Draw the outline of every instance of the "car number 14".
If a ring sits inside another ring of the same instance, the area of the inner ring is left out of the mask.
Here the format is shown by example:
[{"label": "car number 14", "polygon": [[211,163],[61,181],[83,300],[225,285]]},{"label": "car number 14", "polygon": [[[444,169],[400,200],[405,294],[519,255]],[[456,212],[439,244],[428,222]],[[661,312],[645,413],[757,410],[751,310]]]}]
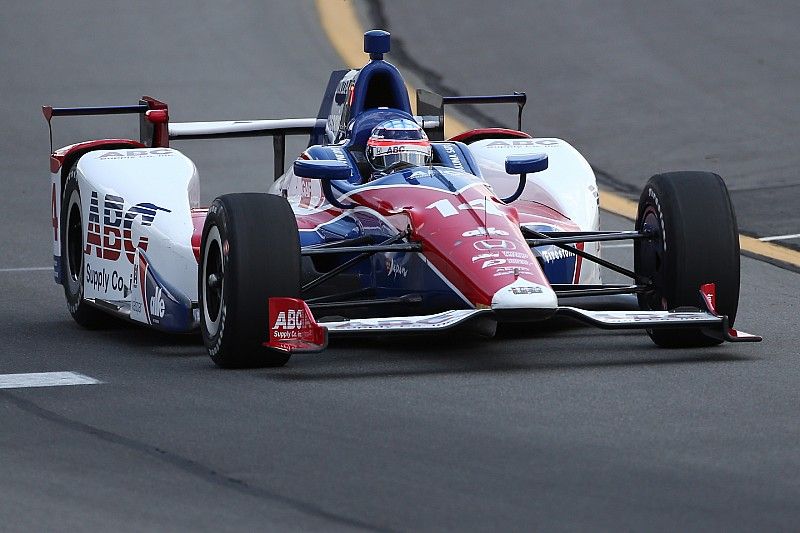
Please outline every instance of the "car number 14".
[{"label": "car number 14", "polygon": [[466,203],[462,203],[456,207],[449,199],[442,199],[427,206],[426,209],[435,209],[445,218],[456,215],[463,211],[471,210],[476,211],[485,211],[487,215],[503,216],[503,212],[499,209],[495,203],[488,200],[488,198],[478,198]]}]

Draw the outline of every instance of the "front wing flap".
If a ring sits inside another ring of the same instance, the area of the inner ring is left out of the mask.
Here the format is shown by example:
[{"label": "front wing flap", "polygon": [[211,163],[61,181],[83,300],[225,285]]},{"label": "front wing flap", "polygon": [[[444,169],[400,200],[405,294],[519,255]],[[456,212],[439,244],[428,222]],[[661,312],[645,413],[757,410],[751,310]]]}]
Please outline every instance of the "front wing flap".
[{"label": "front wing flap", "polygon": [[[730,328],[727,317],[697,310],[655,311],[593,311],[571,307],[557,307],[556,315],[567,316],[603,329],[671,329],[702,328],[710,335],[732,342],[759,342],[761,337]],[[442,331],[465,325],[479,317],[494,318],[494,312],[489,309],[474,309],[470,310],[454,310],[430,315],[384,318],[359,319],[323,323],[330,335],[371,335],[391,333],[421,333]]]},{"label": "front wing flap", "polygon": [[349,334],[361,334],[410,333],[414,332],[419,333],[442,331],[456,327],[481,316],[493,315],[492,311],[488,309],[470,309],[466,310],[452,310],[434,314],[402,317],[380,318],[367,318],[323,323],[329,333],[334,335]]},{"label": "front wing flap", "polygon": [[604,329],[674,329],[701,328],[709,335],[731,342],[757,342],[763,339],[759,336],[746,333],[731,328],[727,317],[716,315],[706,311],[692,310],[656,311],[593,311],[571,307],[558,307],[556,315],[567,316]]}]

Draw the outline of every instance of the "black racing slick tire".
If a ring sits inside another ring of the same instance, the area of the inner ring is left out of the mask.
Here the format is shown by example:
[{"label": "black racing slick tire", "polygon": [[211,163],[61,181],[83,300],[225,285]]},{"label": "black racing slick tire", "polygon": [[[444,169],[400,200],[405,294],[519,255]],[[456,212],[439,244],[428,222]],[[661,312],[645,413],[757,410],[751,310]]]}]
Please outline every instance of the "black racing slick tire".
[{"label": "black racing slick tire", "polygon": [[282,367],[290,358],[289,354],[263,347],[268,335],[268,298],[273,297],[300,297],[300,246],[296,220],[288,202],[282,197],[260,193],[239,193],[220,196],[211,205],[205,222],[202,236],[198,288],[200,327],[204,343],[213,362],[221,368]]},{"label": "black racing slick tire", "polygon": [[76,164],[71,169],[65,184],[62,199],[60,227],[61,235],[61,280],[68,309],[75,322],[88,329],[96,329],[108,326],[115,319],[84,300],[84,233],[80,191],[77,177]]},{"label": "black racing slick tire", "polygon": [[[638,296],[640,307],[644,310],[664,310],[686,307],[703,308],[699,290],[702,284],[712,283],[716,284],[716,306],[718,314],[727,315],[732,327],[738,308],[740,277],[740,254],[736,218],[725,183],[719,175],[707,172],[686,171],[658,174],[650,178],[639,199],[636,230],[652,231],[652,238],[634,241],[634,267],[636,272],[653,280],[653,290]],[[723,342],[719,338],[710,336],[699,329],[680,330],[661,329],[647,331],[652,340],[661,347],[678,348],[709,346]]]}]

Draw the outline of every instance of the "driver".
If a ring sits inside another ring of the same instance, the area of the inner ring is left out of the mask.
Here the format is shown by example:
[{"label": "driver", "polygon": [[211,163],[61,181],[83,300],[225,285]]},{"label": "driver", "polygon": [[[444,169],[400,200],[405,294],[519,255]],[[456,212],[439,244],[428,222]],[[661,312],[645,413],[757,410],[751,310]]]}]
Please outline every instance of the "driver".
[{"label": "driver", "polygon": [[370,179],[375,179],[406,167],[413,166],[429,166],[432,158],[432,151],[431,144],[422,128],[414,121],[403,118],[385,120],[373,129],[366,146],[366,157],[374,171]]}]

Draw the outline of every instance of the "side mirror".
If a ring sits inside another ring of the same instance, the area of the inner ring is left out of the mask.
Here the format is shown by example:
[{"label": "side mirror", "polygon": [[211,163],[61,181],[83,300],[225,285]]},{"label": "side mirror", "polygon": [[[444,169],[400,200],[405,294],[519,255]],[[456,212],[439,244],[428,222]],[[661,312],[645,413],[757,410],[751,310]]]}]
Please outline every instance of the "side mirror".
[{"label": "side mirror", "polygon": [[345,162],[334,160],[307,160],[299,159],[294,162],[293,168],[295,176],[317,179],[322,181],[339,180],[345,180],[351,177],[351,167]]},{"label": "side mirror", "polygon": [[520,154],[518,155],[510,155],[506,157],[505,164],[506,173],[511,174],[523,174],[539,172],[548,169],[548,158],[547,154]]},{"label": "side mirror", "polygon": [[344,204],[339,201],[333,191],[331,181],[346,180],[351,177],[351,168],[347,163],[335,160],[307,160],[299,159],[294,161],[293,168],[295,176],[320,180],[322,191],[327,201],[332,205],[341,209],[350,209],[356,207],[356,204]]},{"label": "side mirror", "polygon": [[548,158],[547,154],[520,154],[506,156],[505,165],[506,174],[520,174],[520,182],[518,188],[510,197],[500,199],[505,203],[510,203],[517,199],[523,192],[526,184],[526,174],[544,171],[548,168]]}]

